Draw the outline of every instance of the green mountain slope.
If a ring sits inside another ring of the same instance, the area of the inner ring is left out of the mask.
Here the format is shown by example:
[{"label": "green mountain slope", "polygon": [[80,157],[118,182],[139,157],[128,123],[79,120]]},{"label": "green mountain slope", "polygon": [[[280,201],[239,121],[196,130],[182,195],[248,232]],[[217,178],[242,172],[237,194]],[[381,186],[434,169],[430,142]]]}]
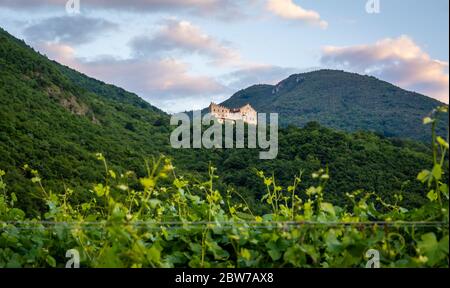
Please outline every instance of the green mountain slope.
[{"label": "green mountain slope", "polygon": [[[318,169],[328,166],[332,178],[326,198],[339,203],[345,200],[345,193],[361,188],[384,196],[389,200],[397,193],[404,193],[409,206],[419,204],[424,197],[419,183],[413,180],[420,170],[430,165],[429,152],[425,145],[409,141],[391,140],[366,132],[352,134],[334,131],[312,123],[303,128],[289,127],[280,131],[280,156],[271,162],[258,160],[258,150],[236,149],[228,150],[172,149],[169,144],[170,127],[169,116],[137,96],[122,89],[88,77],[48,59],[4,31],[0,31],[0,169],[5,170],[9,190],[17,194],[20,206],[30,213],[43,208],[45,204],[39,195],[39,189],[30,181],[31,175],[21,167],[27,164],[39,171],[46,188],[58,194],[67,188],[74,189],[73,201],[87,199],[94,183],[102,182],[105,174],[103,164],[96,159],[95,153],[100,152],[104,154],[111,168],[120,173],[134,170],[135,174],[129,185],[140,189],[138,178],[146,175],[145,159],[162,154],[171,156],[179,174],[202,181],[208,178],[208,165],[212,164],[218,168],[219,180],[217,184],[221,190],[235,189],[258,209],[260,203],[259,198],[265,191],[255,174],[256,169],[277,175],[283,185],[290,185],[293,176],[304,170],[304,186],[315,183],[310,174]],[[417,122],[425,115],[417,115]],[[268,87],[260,86],[262,92]]]},{"label": "green mountain slope", "polygon": [[[16,191],[27,193],[30,188],[26,176],[19,168],[26,163],[40,171],[51,187],[56,186],[64,180],[68,186],[78,187],[81,183],[89,183],[102,177],[101,164],[92,156],[95,151],[102,152],[116,164],[124,165],[131,169],[142,170],[142,155],[152,155],[155,147],[162,153],[168,150],[168,115],[147,103],[138,97],[119,88],[101,83],[51,61],[37,53],[23,43],[0,30],[0,166],[8,170],[13,184],[11,188]],[[25,197],[21,201],[33,206],[33,197]]]},{"label": "green mountain slope", "polygon": [[[279,113],[282,123],[302,126],[311,121],[316,121],[325,126],[346,131],[356,131],[360,130],[373,131],[389,137],[396,137],[409,138],[424,141],[428,141],[430,134],[426,127],[422,125],[422,117],[442,103],[422,95],[404,90],[373,77],[332,70],[321,70],[314,72],[292,75],[275,86],[269,85],[255,85],[238,92],[222,104],[229,107],[239,107],[249,102],[258,112]],[[440,133],[446,133],[445,124],[438,128]]]}]

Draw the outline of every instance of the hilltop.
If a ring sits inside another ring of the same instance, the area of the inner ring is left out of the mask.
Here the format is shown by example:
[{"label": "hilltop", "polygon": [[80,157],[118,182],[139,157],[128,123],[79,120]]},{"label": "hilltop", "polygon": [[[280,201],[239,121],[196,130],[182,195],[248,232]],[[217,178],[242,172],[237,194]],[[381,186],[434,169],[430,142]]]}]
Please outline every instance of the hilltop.
[{"label": "hilltop", "polygon": [[[315,121],[327,127],[350,132],[362,130],[374,132],[387,137],[406,138],[424,141],[429,141],[430,133],[427,128],[422,125],[422,118],[436,107],[443,104],[438,101],[417,93],[406,91],[387,82],[379,80],[374,77],[333,70],[320,70],[312,72],[293,75],[275,85],[255,85],[237,92],[230,98],[221,104],[227,107],[238,107],[250,103],[258,112],[271,113],[279,113],[281,123],[285,125],[293,125],[301,127],[310,122]],[[443,123],[439,128],[439,133],[445,135],[448,127],[448,118],[447,125]]]}]

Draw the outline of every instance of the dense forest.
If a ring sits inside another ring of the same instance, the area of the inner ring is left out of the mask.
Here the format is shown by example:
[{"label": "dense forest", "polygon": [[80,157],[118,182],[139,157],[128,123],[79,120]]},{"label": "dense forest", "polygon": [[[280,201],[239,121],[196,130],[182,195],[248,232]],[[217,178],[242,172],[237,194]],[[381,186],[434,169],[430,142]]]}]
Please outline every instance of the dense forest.
[{"label": "dense forest", "polygon": [[[138,191],[130,187],[130,180],[135,174],[131,171],[121,175],[111,169],[106,158],[100,152],[95,156],[103,166],[104,181],[93,186],[87,199],[76,204],[71,202],[75,190],[67,188],[60,195],[47,190],[38,171],[27,165],[23,169],[30,174],[30,182],[39,187],[41,196],[47,204],[46,212],[32,219],[27,217],[24,211],[15,207],[19,200],[3,179],[6,171],[0,170],[0,221],[2,233],[0,237],[0,267],[117,267],[132,268],[153,267],[232,268],[253,267],[264,268],[299,267],[305,268],[316,267],[448,267],[449,240],[448,229],[448,184],[443,179],[444,171],[449,168],[445,158],[448,151],[448,142],[433,134],[431,169],[424,169],[417,176],[417,180],[427,185],[425,191],[428,200],[420,207],[407,210],[403,205],[403,195],[397,194],[394,202],[388,202],[376,194],[362,190],[345,193],[350,205],[338,206],[325,200],[330,176],[327,169],[321,169],[311,174],[315,184],[307,188],[302,187],[302,174],[296,175],[289,186],[280,186],[275,177],[258,170],[256,178],[265,185],[265,192],[261,199],[267,207],[267,213],[257,213],[244,201],[233,203],[232,196],[235,191],[218,189],[216,167],[208,166],[208,178],[204,181],[189,181],[177,172],[169,158],[161,157],[147,163],[147,175],[139,179],[140,187]],[[435,129],[436,118],[424,120]],[[377,254],[378,263],[370,264],[373,253]],[[440,112],[448,111],[448,107],[441,107]]]},{"label": "dense forest", "polygon": [[[420,119],[442,103],[436,100],[417,93],[407,91],[384,81],[379,80],[374,77],[333,70],[320,70],[312,72],[292,75],[276,85],[269,85],[259,84],[239,91],[222,104],[228,107],[238,107],[250,103],[258,112],[273,113],[279,113],[281,122],[286,125],[302,126],[309,122],[314,121],[328,127],[351,132],[362,130],[369,131],[388,137],[396,137],[413,139],[421,141],[428,141],[431,136],[429,131],[422,125]],[[443,118],[437,133],[446,133],[449,119]]]},{"label": "dense forest", "polygon": [[[247,201],[259,209],[263,185],[254,178],[256,170],[263,170],[276,176],[282,184],[286,184],[302,170],[306,176],[321,167],[328,167],[333,179],[328,185],[332,193],[326,195],[328,201],[342,205],[346,192],[362,189],[375,192],[390,200],[397,193],[404,193],[407,207],[422,204],[425,196],[422,192],[423,186],[419,183],[411,180],[420,169],[429,163],[429,148],[423,143],[391,138],[369,132],[346,133],[332,130],[312,122],[301,128],[293,126],[283,128],[280,132],[280,152],[278,158],[272,161],[260,161],[256,150],[218,150],[170,149],[169,134],[174,128],[169,126],[169,115],[150,105],[136,95],[88,77],[48,59],[34,51],[24,43],[2,31],[0,35],[0,100],[3,108],[0,112],[0,167],[8,172],[6,180],[21,200],[19,204],[30,215],[46,207],[35,189],[29,187],[28,174],[21,168],[26,164],[38,169],[43,176],[45,186],[56,192],[63,192],[63,187],[72,187],[76,191],[73,202],[86,196],[86,189],[102,179],[102,167],[95,159],[94,154],[99,151],[106,156],[114,169],[121,173],[132,170],[140,177],[146,173],[145,159],[162,154],[172,157],[175,167],[189,176],[202,179],[207,177],[205,172],[210,164],[218,168],[219,185],[240,191]],[[312,180],[307,176],[304,180],[305,185],[310,185]]]}]

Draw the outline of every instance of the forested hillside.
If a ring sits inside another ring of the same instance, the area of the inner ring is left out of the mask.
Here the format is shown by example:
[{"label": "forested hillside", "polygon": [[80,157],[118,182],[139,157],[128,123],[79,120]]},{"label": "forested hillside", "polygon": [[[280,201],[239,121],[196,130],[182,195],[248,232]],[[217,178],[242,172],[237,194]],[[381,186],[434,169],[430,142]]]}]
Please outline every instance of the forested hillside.
[{"label": "forested hillside", "polygon": [[[255,207],[261,207],[259,199],[264,192],[262,184],[255,179],[255,169],[263,170],[270,174],[274,173],[282,184],[286,184],[301,171],[306,175],[303,184],[310,185],[312,180],[310,174],[320,167],[328,167],[333,180],[328,185],[330,192],[325,196],[328,200],[343,203],[345,193],[360,189],[375,192],[390,199],[397,193],[403,193],[406,204],[412,206],[420,204],[425,196],[422,191],[422,184],[412,180],[419,171],[430,162],[426,145],[409,141],[388,139],[371,133],[361,132],[352,134],[334,131],[311,122],[305,128],[287,127],[280,131],[280,152],[278,158],[272,161],[258,160],[258,150],[216,150],[172,149],[169,145],[169,133],[174,128],[169,126],[169,115],[150,105],[136,95],[88,77],[48,59],[4,31],[0,31],[0,161],[0,168],[7,171],[6,180],[20,199],[19,205],[28,213],[34,213],[45,207],[36,187],[29,184],[30,174],[22,168],[26,164],[40,172],[46,188],[61,194],[66,186],[75,190],[72,202],[85,199],[93,185],[103,179],[103,166],[96,160],[95,153],[100,152],[107,157],[111,168],[122,174],[131,169],[137,175],[131,183],[137,188],[141,185],[137,179],[146,173],[145,160],[163,154],[172,158],[175,166],[188,177],[206,179],[209,163],[217,167],[220,178],[218,185],[224,189],[235,189]],[[420,119],[425,115],[416,115]]]},{"label": "forested hillside", "polygon": [[[333,70],[321,70],[313,72],[293,75],[275,85],[256,85],[240,91],[221,104],[230,107],[241,107],[249,102],[258,112],[273,113],[280,113],[281,123],[302,126],[311,121],[315,121],[325,126],[345,131],[372,131],[387,137],[399,137],[427,141],[431,135],[423,126],[420,119],[436,107],[442,104],[438,101],[417,93],[406,91],[389,83],[377,79],[373,77]],[[446,133],[448,125],[448,118],[444,120],[438,128],[438,133]]]},{"label": "forested hillside", "polygon": [[[389,138],[369,132],[347,133],[326,128],[315,122],[309,122],[302,128],[289,125],[280,131],[278,157],[274,160],[259,160],[259,149],[172,149],[169,144],[169,116],[133,94],[90,78],[46,58],[4,31],[0,32],[0,268],[35,267],[65,267],[68,253],[79,252],[80,267],[167,267],[218,268],[347,267],[365,267],[368,249],[379,251],[381,267],[448,267],[448,137],[430,137],[430,144]],[[438,116],[434,113],[422,121],[428,112],[417,116],[427,130],[435,131]],[[447,115],[449,107],[441,107],[436,113]]]}]

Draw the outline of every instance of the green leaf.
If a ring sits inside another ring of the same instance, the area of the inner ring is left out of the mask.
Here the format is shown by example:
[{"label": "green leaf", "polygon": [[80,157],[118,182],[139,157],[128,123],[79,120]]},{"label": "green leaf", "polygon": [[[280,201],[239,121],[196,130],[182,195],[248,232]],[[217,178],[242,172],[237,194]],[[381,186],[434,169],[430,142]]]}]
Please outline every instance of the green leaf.
[{"label": "green leaf", "polygon": [[10,259],[9,258],[6,264],[6,268],[22,268],[21,260],[18,254],[13,254]]},{"label": "green leaf", "polygon": [[244,248],[241,248],[240,254],[242,258],[243,258],[248,261],[249,260],[251,259],[251,254],[249,250]]},{"label": "green leaf", "polygon": [[114,179],[116,179],[116,174],[113,170],[109,170],[109,172],[110,176]]},{"label": "green leaf", "polygon": [[433,169],[432,172],[433,177],[437,180],[440,180],[442,177],[442,167],[438,164],[436,164]]},{"label": "green leaf", "polygon": [[419,252],[427,257],[427,264],[432,267],[439,263],[441,260],[445,259],[448,255],[448,250],[449,240],[448,235],[443,238],[439,243],[437,240],[435,235],[433,232],[422,235],[421,240],[418,245]]},{"label": "green leaf", "polygon": [[330,229],[326,234],[325,241],[326,241],[327,251],[331,252],[332,253],[338,253],[342,250],[342,246],[341,242],[337,239],[337,234],[335,230],[334,229]]},{"label": "green leaf", "polygon": [[441,106],[436,109],[441,113],[448,113],[448,106],[446,105],[442,106]]},{"label": "green leaf", "polygon": [[449,149],[449,143],[441,137],[439,135],[437,138],[437,142],[441,145],[447,149]]},{"label": "green leaf", "polygon": [[140,182],[144,187],[144,188],[149,189],[153,188],[155,185],[155,181],[151,178],[142,178],[141,177]]},{"label": "green leaf", "polygon": [[431,174],[429,170],[424,170],[422,171],[418,174],[417,179],[423,183],[424,183],[429,179],[430,175]]},{"label": "green leaf", "polygon": [[151,208],[154,209],[159,205],[163,204],[162,203],[159,199],[151,199],[148,201]]},{"label": "green leaf", "polygon": [[273,183],[271,178],[267,178],[265,179],[264,180],[264,184],[267,186],[269,186]]},{"label": "green leaf", "polygon": [[105,195],[105,189],[103,185],[101,184],[99,184],[94,187],[94,191],[95,191],[98,197],[101,197]]},{"label": "green leaf", "polygon": [[201,254],[202,248],[202,246],[200,244],[196,243],[189,243],[190,250],[196,254]]},{"label": "green leaf", "polygon": [[96,156],[97,160],[102,161],[106,160],[105,159],[105,158],[102,153],[96,153]]},{"label": "green leaf", "polygon": [[273,261],[278,261],[281,257],[282,255],[280,251],[276,250],[269,250],[268,253],[270,257],[271,257]]},{"label": "green leaf", "polygon": [[226,259],[230,256],[228,252],[220,247],[216,242],[212,241],[207,241],[206,244],[208,246],[208,250],[213,253],[215,259],[218,260],[222,260]]},{"label": "green leaf", "polygon": [[403,214],[408,212],[409,210],[405,208],[401,207],[399,207],[399,211]]},{"label": "green leaf", "polygon": [[449,199],[449,194],[448,185],[446,184],[441,184],[439,188],[439,189],[444,196],[445,196],[448,201]]},{"label": "green leaf", "polygon": [[266,244],[266,248],[268,249],[268,253],[270,257],[271,257],[273,261],[276,261],[280,259],[282,255],[279,245],[277,245],[277,243],[273,241],[271,241]]},{"label": "green leaf", "polygon": [[82,211],[86,211],[90,209],[91,207],[90,203],[84,203],[80,206],[82,207]]},{"label": "green leaf", "polygon": [[25,212],[20,209],[16,208],[13,208],[9,210],[7,214],[8,218],[12,220],[19,221],[25,219],[26,214],[25,213]]},{"label": "green leaf", "polygon": [[438,194],[433,190],[432,190],[428,192],[427,197],[429,200],[433,202],[437,200],[438,198]]},{"label": "green leaf", "polygon": [[46,257],[46,261],[51,267],[55,268],[56,266],[56,261],[51,255],[47,255]]},{"label": "green leaf", "polygon": [[157,245],[153,245],[150,249],[148,249],[147,253],[147,257],[154,263],[158,263],[160,262],[161,252],[156,246]]},{"label": "green leaf", "polygon": [[323,202],[325,203],[321,203],[320,208],[321,206],[321,210],[326,212],[333,216],[336,216],[335,210],[333,205],[330,203],[329,203]]},{"label": "green leaf", "polygon": [[306,194],[309,196],[317,194],[317,189],[315,187],[311,187],[306,190]]},{"label": "green leaf", "polygon": [[287,249],[283,257],[285,261],[295,266],[296,267],[302,267],[306,262],[306,256],[305,254],[299,246],[300,245],[294,245],[294,246],[287,248]]},{"label": "green leaf", "polygon": [[236,216],[244,220],[248,220],[251,221],[255,219],[256,218],[252,215],[247,213],[239,212],[240,211],[236,212]]},{"label": "green leaf", "polygon": [[314,263],[318,262],[319,258],[320,258],[320,254],[319,253],[316,249],[314,245],[309,245],[303,244],[305,245],[301,245],[301,250],[311,257]]},{"label": "green leaf", "polygon": [[433,119],[429,117],[425,117],[423,120],[423,124],[425,124],[425,125],[433,123],[435,120],[433,120]]},{"label": "green leaf", "polygon": [[178,251],[177,251],[167,256],[166,261],[172,264],[183,264],[186,260],[186,256],[182,253]]}]

